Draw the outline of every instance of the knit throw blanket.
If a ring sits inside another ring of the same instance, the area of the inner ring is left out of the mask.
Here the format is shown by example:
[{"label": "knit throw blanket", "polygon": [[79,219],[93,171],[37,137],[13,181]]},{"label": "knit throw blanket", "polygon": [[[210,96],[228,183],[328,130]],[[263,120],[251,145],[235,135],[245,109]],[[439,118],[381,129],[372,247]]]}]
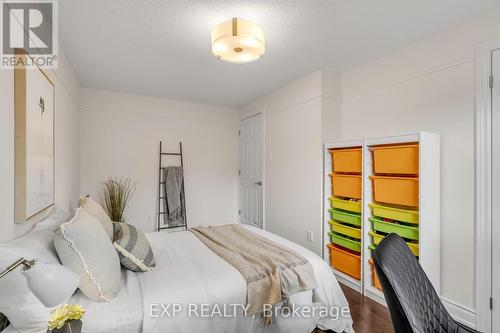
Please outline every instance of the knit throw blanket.
[{"label": "knit throw blanket", "polygon": [[[275,305],[280,302],[286,305],[289,301],[289,297],[295,293],[315,289],[317,285],[312,265],[303,257],[290,249],[237,225],[225,225],[221,226],[201,227],[189,229],[196,236],[215,253],[224,259],[239,271],[247,282],[247,304],[249,308],[246,315],[251,315],[263,313],[264,305]],[[265,325],[272,325],[272,316],[264,315]]]},{"label": "knit throw blanket", "polygon": [[166,199],[166,211],[168,214],[166,217],[169,223],[168,224],[181,220],[181,224],[185,213],[183,210],[183,196],[184,194],[182,190],[183,182],[183,171],[182,167],[177,167],[171,166],[164,169],[165,190],[164,195]]}]

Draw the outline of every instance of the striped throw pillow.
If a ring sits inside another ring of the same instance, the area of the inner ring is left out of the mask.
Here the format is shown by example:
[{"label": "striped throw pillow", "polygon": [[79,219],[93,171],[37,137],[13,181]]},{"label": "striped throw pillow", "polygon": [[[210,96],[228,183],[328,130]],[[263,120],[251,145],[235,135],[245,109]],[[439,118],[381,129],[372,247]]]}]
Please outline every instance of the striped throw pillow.
[{"label": "striped throw pillow", "polygon": [[146,272],[151,270],[154,265],[154,256],[150,245],[144,233],[133,226],[125,223],[113,222],[114,238],[114,242],[113,244],[119,255],[120,261],[123,266],[128,269],[135,272]]}]

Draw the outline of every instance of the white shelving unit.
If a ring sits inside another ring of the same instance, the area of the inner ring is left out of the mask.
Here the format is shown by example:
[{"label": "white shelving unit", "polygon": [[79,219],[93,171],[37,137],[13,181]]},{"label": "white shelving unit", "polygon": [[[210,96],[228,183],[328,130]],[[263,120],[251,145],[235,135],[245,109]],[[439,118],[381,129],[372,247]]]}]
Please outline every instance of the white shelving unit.
[{"label": "white shelving unit", "polygon": [[419,246],[419,261],[437,292],[440,293],[440,162],[440,138],[438,134],[421,132],[413,134],[375,138],[368,138],[360,140],[328,142],[324,144],[324,219],[323,223],[324,245],[323,257],[330,263],[330,254],[328,246],[330,239],[328,233],[330,229],[329,221],[331,216],[329,212],[330,204],[328,198],[332,195],[330,177],[332,162],[328,149],[336,148],[363,147],[362,194],[362,251],[361,255],[362,263],[361,273],[363,278],[359,281],[341,272],[334,270],[338,281],[345,284],[353,289],[378,302],[385,305],[385,300],[382,292],[373,286],[371,268],[368,261],[371,257],[371,251],[368,246],[372,243],[372,238],[369,234],[372,228],[369,218],[373,215],[369,204],[373,202],[373,191],[372,182],[370,178],[373,174],[373,167],[372,154],[370,150],[372,146],[412,143],[418,143],[419,147]]}]

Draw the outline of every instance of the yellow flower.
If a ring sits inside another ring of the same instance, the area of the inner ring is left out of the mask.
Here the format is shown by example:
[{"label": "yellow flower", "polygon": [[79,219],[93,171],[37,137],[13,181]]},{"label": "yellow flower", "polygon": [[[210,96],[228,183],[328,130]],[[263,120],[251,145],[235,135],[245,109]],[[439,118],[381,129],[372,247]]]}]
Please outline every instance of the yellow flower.
[{"label": "yellow flower", "polygon": [[83,308],[80,305],[72,304],[68,306],[69,314],[69,320],[80,320],[83,316],[85,312]]},{"label": "yellow flower", "polygon": [[63,327],[66,322],[73,320],[80,320],[83,316],[85,312],[80,305],[65,304],[52,311],[52,315],[48,323],[48,327],[50,330],[59,329]]}]

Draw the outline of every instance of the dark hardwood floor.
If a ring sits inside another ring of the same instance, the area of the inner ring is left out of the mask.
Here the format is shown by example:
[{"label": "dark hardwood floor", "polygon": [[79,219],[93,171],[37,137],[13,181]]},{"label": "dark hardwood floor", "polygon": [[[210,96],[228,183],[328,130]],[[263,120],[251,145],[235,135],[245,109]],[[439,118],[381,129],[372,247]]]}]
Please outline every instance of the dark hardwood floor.
[{"label": "dark hardwood floor", "polygon": [[[356,333],[394,333],[389,313],[387,308],[349,288],[347,286],[340,284],[349,303],[354,325],[354,329]],[[323,332],[322,331],[316,330],[317,333]]]}]

